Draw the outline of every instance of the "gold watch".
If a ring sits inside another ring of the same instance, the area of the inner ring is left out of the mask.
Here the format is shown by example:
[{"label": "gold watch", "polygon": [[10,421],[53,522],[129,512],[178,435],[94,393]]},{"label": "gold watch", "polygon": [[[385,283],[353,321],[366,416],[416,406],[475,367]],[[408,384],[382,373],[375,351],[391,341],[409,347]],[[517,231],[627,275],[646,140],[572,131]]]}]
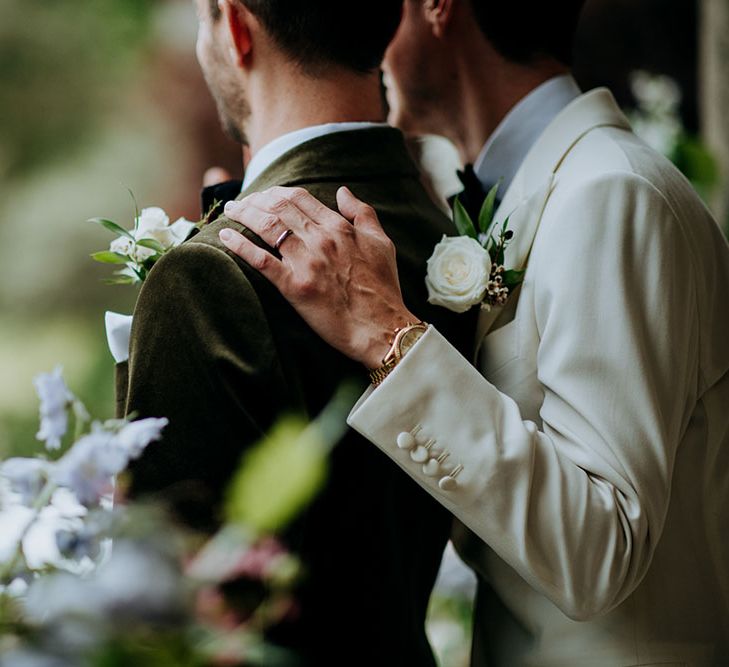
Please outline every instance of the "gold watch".
[{"label": "gold watch", "polygon": [[402,327],[395,330],[392,343],[389,350],[382,360],[382,365],[369,373],[371,382],[374,387],[379,386],[397,365],[401,361],[404,356],[426,332],[429,325],[423,321],[416,323],[409,323]]}]

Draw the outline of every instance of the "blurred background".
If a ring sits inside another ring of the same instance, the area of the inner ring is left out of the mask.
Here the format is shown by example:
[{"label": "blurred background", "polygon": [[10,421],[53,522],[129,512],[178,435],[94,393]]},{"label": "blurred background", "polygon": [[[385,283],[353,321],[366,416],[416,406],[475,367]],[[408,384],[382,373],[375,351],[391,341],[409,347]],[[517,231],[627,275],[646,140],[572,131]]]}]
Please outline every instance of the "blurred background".
[{"label": "blurred background", "polygon": [[[89,259],[89,253],[106,248],[112,236],[85,220],[101,215],[131,227],[134,210],[130,189],[142,206],[162,206],[173,220],[182,215],[194,221],[200,217],[198,194],[203,171],[213,163],[240,174],[240,149],[223,137],[194,56],[196,24],[191,0],[2,0],[0,7],[0,457],[36,452],[37,406],[32,384],[33,375],[62,363],[69,384],[95,415],[112,415],[113,365],[103,334],[103,311],[132,312],[136,289],[100,283],[111,271]],[[725,229],[729,220],[729,24],[728,0],[589,0],[577,45],[577,76],[584,89],[607,84],[632,116],[638,131],[655,146],[669,155],[694,183]],[[463,665],[468,652],[469,582],[456,572],[447,572],[433,609],[431,628],[446,666]]]}]

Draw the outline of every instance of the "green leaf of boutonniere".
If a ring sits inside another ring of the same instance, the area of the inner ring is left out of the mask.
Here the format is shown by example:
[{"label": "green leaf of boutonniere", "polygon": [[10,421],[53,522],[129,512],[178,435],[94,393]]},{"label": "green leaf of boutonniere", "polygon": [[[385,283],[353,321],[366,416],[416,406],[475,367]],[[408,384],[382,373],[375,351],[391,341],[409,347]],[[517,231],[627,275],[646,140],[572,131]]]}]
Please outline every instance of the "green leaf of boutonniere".
[{"label": "green leaf of boutonniere", "polygon": [[157,241],[153,239],[149,238],[144,238],[137,241],[136,245],[153,250],[160,254],[164,254],[166,251],[164,247]]},{"label": "green leaf of boutonniere", "polygon": [[102,251],[91,254],[92,259],[98,262],[108,264],[125,264],[130,261],[130,258],[126,255],[109,251]]},{"label": "green leaf of boutonniere", "polygon": [[495,185],[493,186],[487,195],[481,208],[479,215],[479,226],[482,234],[487,234],[492,225],[495,212],[495,204],[498,191],[501,184],[501,180]]},{"label": "green leaf of boutonniere", "polygon": [[523,277],[525,273],[525,270],[508,270],[503,273],[503,284],[511,291],[523,282]]},{"label": "green leaf of boutonniere", "polygon": [[454,221],[459,235],[477,239],[478,235],[475,227],[469,215],[464,207],[457,196],[454,201]]},{"label": "green leaf of boutonniere", "polygon": [[102,218],[91,218],[88,222],[94,223],[102,226],[113,233],[130,239],[134,242],[134,238],[130,232],[126,230],[116,223],[110,220]]}]

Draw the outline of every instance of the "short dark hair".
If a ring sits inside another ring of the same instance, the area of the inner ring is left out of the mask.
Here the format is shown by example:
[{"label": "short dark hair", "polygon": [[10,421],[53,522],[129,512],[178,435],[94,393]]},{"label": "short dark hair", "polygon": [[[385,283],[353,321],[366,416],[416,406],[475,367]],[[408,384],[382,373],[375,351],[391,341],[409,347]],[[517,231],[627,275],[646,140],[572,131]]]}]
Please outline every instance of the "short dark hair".
[{"label": "short dark hair", "polygon": [[[369,73],[380,67],[386,50],[397,30],[402,16],[402,0],[370,0],[366,2],[349,2],[345,0],[238,0],[254,14],[283,51],[307,73],[318,74],[324,67],[337,66],[363,73]],[[216,0],[211,0],[211,9],[215,18],[219,14]]]},{"label": "short dark hair", "polygon": [[572,64],[574,43],[580,16],[586,0],[556,0],[552,2],[548,0],[471,0],[474,14],[481,30],[488,40],[501,55],[511,61],[523,64],[530,64],[540,57],[551,57],[568,66]]}]

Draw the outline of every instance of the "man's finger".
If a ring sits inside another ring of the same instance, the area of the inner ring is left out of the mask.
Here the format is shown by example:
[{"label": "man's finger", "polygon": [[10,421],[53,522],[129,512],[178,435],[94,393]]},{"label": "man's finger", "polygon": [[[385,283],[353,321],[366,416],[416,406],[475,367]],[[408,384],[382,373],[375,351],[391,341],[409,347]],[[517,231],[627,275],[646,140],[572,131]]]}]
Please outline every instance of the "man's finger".
[{"label": "man's finger", "polygon": [[366,231],[385,233],[373,208],[359,199],[345,186],[338,188],[336,197],[338,206],[342,215],[353,223],[356,228]]},{"label": "man's finger", "polygon": [[219,184],[231,180],[232,178],[231,174],[223,168],[219,167],[213,167],[206,170],[203,176],[203,187],[207,187]]},{"label": "man's finger", "polygon": [[299,239],[303,239],[313,226],[313,222],[295,206],[287,200],[279,197],[266,196],[262,193],[257,193],[239,201],[233,201],[226,203],[224,211],[227,217],[240,223],[251,230],[273,247],[277,241],[286,230],[292,230]]},{"label": "man's finger", "polygon": [[225,228],[219,232],[219,239],[227,248],[260,272],[278,288],[282,289],[288,270],[280,260],[269,252],[261,248],[241,234],[229,228]]}]

